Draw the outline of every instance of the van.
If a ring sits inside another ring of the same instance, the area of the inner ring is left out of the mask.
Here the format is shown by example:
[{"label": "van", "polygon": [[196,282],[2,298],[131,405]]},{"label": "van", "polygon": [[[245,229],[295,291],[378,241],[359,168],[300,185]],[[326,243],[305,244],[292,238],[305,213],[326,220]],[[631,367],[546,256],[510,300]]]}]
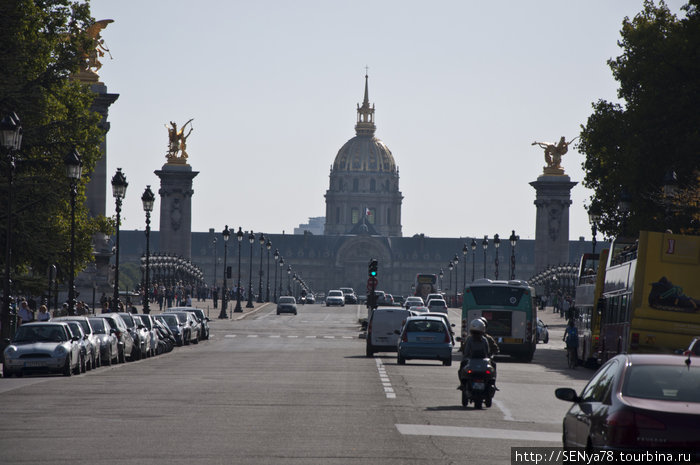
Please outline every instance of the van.
[{"label": "van", "polygon": [[412,313],[408,310],[397,307],[379,307],[371,312],[367,329],[366,346],[366,357],[372,357],[375,352],[384,351],[397,351],[398,335],[396,331],[400,332],[406,320]]}]

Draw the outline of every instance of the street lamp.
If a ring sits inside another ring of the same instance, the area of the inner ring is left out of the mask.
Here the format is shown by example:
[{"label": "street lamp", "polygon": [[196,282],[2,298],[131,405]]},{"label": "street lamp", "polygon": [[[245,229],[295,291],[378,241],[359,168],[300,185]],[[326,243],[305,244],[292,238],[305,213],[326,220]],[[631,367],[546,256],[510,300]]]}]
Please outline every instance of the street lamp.
[{"label": "street lamp", "polygon": [[292,295],[291,286],[291,274],[292,272],[291,265],[288,265],[287,271],[288,277],[288,294],[286,295]]},{"label": "street lamp", "polygon": [[116,204],[116,238],[115,261],[114,290],[113,294],[112,311],[117,313],[118,309],[119,287],[119,255],[120,253],[119,246],[120,216],[122,203],[122,199],[124,198],[128,184],[125,177],[120,168],[117,168],[117,172],[112,178],[111,183]]},{"label": "street lamp", "polygon": [[475,253],[477,246],[476,240],[473,238],[470,244],[470,245],[472,252],[472,271],[471,282],[474,282],[475,278]]},{"label": "street lamp", "polygon": [[249,273],[248,299],[246,304],[246,308],[254,308],[252,297],[253,293],[252,282],[252,270],[253,248],[253,244],[255,241],[255,236],[253,231],[251,230],[248,236],[248,238],[250,245]]},{"label": "street lamp", "polygon": [[243,231],[239,225],[239,229],[236,234],[238,243],[238,272],[236,293],[237,295],[237,302],[235,307],[234,312],[238,313],[243,311],[241,305],[241,296],[240,291],[241,281],[240,276],[241,278],[241,245],[243,238]]},{"label": "street lamp", "polygon": [[515,267],[516,263],[515,254],[515,248],[519,237],[515,235],[515,231],[513,230],[512,229],[512,233],[509,239],[511,246],[511,272],[510,279],[513,280],[515,279]]},{"label": "street lamp", "polygon": [[[454,265],[452,260],[451,259],[448,263],[448,269],[450,273],[448,281],[448,285],[451,285],[452,272],[454,268]],[[449,303],[449,297],[447,300],[448,300]]]},{"label": "street lamp", "polygon": [[[277,302],[277,267],[278,269],[277,264],[280,258],[280,255],[278,249],[275,249],[273,256],[275,263],[275,274],[273,288],[274,294],[273,298],[275,303]],[[268,275],[269,277],[269,272]],[[269,290],[269,285],[268,288]]]},{"label": "street lamp", "polygon": [[495,256],[495,279],[498,280],[499,274],[499,257],[498,252],[500,244],[500,239],[498,234],[495,234],[494,238]]},{"label": "street lamp", "polygon": [[259,278],[259,283],[258,296],[256,302],[263,303],[263,295],[262,282],[263,272],[262,268],[263,264],[263,246],[264,248],[266,238],[264,236],[261,232],[259,236],[260,252]]},{"label": "street lamp", "polygon": [[266,302],[270,302],[270,285],[269,281],[270,273],[270,250],[272,246],[270,239],[268,238],[266,245],[267,253],[267,265],[266,288],[266,296],[265,300]]},{"label": "street lamp", "polygon": [[488,245],[488,239],[486,234],[482,242],[482,246],[484,255],[484,268],[483,273],[485,279],[486,277],[486,256]]},{"label": "street lamp", "polygon": [[591,224],[592,240],[592,253],[595,254],[597,240],[596,235],[597,237],[597,224],[600,219],[600,215],[599,215],[593,211],[593,207],[589,207],[588,215],[589,219],[589,223]]},{"label": "street lamp", "polygon": [[282,285],[283,279],[283,269],[285,262],[282,256],[280,254],[280,258],[279,265],[281,270],[280,272],[279,285],[279,289],[278,298],[282,296],[283,294],[283,283]]},{"label": "street lamp", "polygon": [[148,184],[147,187],[142,196],[143,208],[146,214],[146,258],[145,263],[146,267],[145,274],[145,287],[144,285],[145,295],[143,305],[143,310],[145,314],[150,314],[150,275],[149,271],[150,251],[150,216],[154,206],[155,196]]},{"label": "street lamp", "polygon": [[227,244],[230,237],[230,231],[227,224],[222,232],[224,243],[224,255],[223,278],[221,301],[222,302],[219,319],[228,319],[227,310],[227,303],[228,299],[227,286]]},{"label": "street lamp", "polygon": [[75,147],[64,157],[64,162],[66,169],[66,174],[70,182],[71,212],[70,261],[68,291],[68,295],[69,315],[74,315],[76,307],[74,278],[75,274],[74,266],[75,256],[75,204],[77,193],[77,183],[81,176],[82,166],[81,156]]},{"label": "street lamp", "polygon": [[440,286],[440,290],[442,293],[443,287],[443,279],[444,273],[442,267],[439,272]]},{"label": "street lamp", "polygon": [[457,265],[459,261],[458,255],[456,253],[452,260],[454,264],[455,278],[455,288],[454,306],[458,305],[456,304],[458,296],[458,269]]},{"label": "street lamp", "polygon": [[466,268],[467,258],[468,248],[466,242],[465,242],[462,249],[463,257],[463,284],[462,288],[463,292],[466,287]]},{"label": "street lamp", "polygon": [[8,191],[7,214],[7,225],[5,259],[4,299],[0,324],[2,331],[2,339],[6,338],[10,336],[11,269],[12,244],[11,240],[12,236],[12,212],[14,175],[17,161],[16,154],[19,150],[21,146],[22,134],[22,129],[19,118],[14,112],[5,116],[0,122],[0,141],[8,161]]}]

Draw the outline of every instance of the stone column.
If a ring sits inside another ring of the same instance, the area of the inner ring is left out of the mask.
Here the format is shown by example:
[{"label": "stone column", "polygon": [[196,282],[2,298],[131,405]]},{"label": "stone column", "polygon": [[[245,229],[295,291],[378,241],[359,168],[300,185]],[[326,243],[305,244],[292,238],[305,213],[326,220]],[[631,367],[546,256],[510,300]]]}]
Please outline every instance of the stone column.
[{"label": "stone column", "polygon": [[536,199],[534,203],[536,208],[535,255],[534,259],[535,265],[535,273],[542,271],[551,265],[563,264],[569,262],[569,208],[572,203],[570,196],[570,191],[577,183],[571,181],[568,175],[551,175],[545,174],[538,177],[536,181],[529,183],[536,189]]},{"label": "stone column", "polygon": [[191,200],[193,192],[192,186],[194,177],[199,173],[194,171],[190,165],[183,163],[166,163],[161,170],[154,171],[161,181],[159,192],[161,197],[160,208],[160,221],[159,252],[163,253],[180,255],[184,258],[191,259]]}]

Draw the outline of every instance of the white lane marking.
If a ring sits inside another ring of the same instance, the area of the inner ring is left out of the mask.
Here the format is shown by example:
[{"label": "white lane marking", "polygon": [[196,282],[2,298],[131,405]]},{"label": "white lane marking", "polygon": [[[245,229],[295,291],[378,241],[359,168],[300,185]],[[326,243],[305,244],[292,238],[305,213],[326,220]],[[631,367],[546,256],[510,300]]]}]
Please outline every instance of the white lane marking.
[{"label": "white lane marking", "polygon": [[280,335],[270,335],[267,337],[272,338],[279,338],[282,336]]},{"label": "white lane marking", "polygon": [[381,359],[375,356],[375,360],[380,378],[382,382],[383,388],[385,392],[386,397],[390,399],[395,399],[396,395],[389,378],[386,372],[386,370]]},{"label": "white lane marking", "polygon": [[256,338],[260,336],[257,335],[247,335],[248,338]]},{"label": "white lane marking", "polygon": [[318,336],[305,336],[305,338],[314,339]]},{"label": "white lane marking", "polygon": [[234,334],[233,335],[229,334],[228,334],[223,337],[228,338],[234,338],[238,336]]},{"label": "white lane marking", "polygon": [[501,410],[504,416],[504,420],[509,421],[515,421],[515,420],[510,411],[501,401],[495,399],[491,402],[495,405]]},{"label": "white lane marking", "polygon": [[291,338],[297,338],[300,336],[296,335],[289,335],[286,337]]},{"label": "white lane marking", "polygon": [[334,336],[323,336],[324,339],[333,339],[336,337]]},{"label": "white lane marking", "polygon": [[561,442],[561,434],[541,431],[516,430],[485,428],[426,425],[395,424],[396,428],[401,434],[406,435],[437,436],[460,437],[532,441],[557,442]]}]

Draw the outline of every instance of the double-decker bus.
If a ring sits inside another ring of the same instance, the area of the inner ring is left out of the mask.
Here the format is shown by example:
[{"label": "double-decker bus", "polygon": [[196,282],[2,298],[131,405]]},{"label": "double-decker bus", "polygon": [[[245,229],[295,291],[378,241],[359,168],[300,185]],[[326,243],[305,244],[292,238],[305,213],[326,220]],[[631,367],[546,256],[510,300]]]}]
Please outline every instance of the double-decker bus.
[{"label": "double-decker bus", "polygon": [[609,249],[604,249],[599,253],[586,253],[582,255],[579,266],[579,272],[576,289],[576,309],[575,320],[579,335],[578,356],[588,366],[594,367],[597,363],[597,352],[599,348],[601,314],[598,304],[600,300],[603,288],[607,260]]},{"label": "double-decker bus", "polygon": [[437,286],[438,278],[436,274],[417,274],[416,276],[414,285],[415,287],[414,295],[421,297],[425,301],[429,294],[438,292]]},{"label": "double-decker bus", "polygon": [[531,361],[535,352],[537,336],[536,337],[537,308],[535,302],[535,291],[527,282],[518,280],[502,281],[495,281],[488,279],[479,279],[466,286],[463,296],[462,313],[462,345],[468,336],[469,323],[478,317],[484,317],[488,322],[487,332],[497,341],[501,354],[506,354],[527,362]]},{"label": "double-decker bus", "polygon": [[611,248],[605,274],[599,356],[599,360],[604,361],[619,353],[629,352],[652,353],[672,353],[687,346],[694,336],[700,335],[700,237],[668,233],[641,231],[638,241],[623,238],[614,241]]}]

